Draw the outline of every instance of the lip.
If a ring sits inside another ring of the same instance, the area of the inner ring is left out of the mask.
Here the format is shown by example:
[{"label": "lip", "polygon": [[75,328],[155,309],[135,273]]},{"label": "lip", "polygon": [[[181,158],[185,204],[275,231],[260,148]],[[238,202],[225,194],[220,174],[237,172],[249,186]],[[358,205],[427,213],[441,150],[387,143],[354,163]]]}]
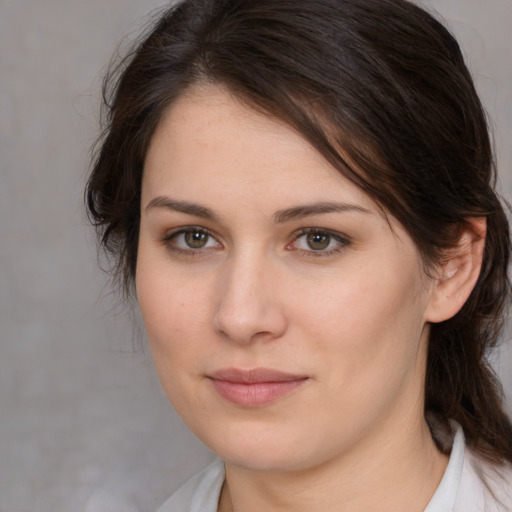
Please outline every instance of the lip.
[{"label": "lip", "polygon": [[262,368],[247,369],[228,368],[219,370],[208,375],[214,389],[224,399],[236,405],[244,407],[258,407],[270,404],[294,391],[308,380],[307,376],[288,373],[272,369]]}]

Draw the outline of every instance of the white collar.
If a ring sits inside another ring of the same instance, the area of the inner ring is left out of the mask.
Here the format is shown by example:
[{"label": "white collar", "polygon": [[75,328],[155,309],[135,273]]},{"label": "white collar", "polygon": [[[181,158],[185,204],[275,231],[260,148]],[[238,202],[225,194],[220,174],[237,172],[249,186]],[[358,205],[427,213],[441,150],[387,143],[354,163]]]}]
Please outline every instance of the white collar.
[{"label": "white collar", "polygon": [[457,498],[464,466],[465,448],[465,438],[461,427],[457,424],[456,432],[454,438],[451,452],[448,464],[442,479],[436,491],[427,506],[424,512],[450,512],[454,510]]}]

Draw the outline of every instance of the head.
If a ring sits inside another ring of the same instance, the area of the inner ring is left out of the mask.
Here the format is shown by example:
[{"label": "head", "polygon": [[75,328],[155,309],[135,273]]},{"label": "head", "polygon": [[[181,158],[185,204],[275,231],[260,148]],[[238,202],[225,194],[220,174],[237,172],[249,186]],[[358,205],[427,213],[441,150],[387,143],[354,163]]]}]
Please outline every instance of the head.
[{"label": "head", "polygon": [[299,137],[331,168],[355,195],[362,194],[381,214],[390,230],[402,240],[409,240],[417,254],[426,287],[450,277],[464,240],[486,240],[478,270],[467,296],[449,314],[428,317],[421,385],[425,411],[433,411],[445,425],[451,417],[463,424],[469,443],[492,459],[512,458],[512,447],[505,440],[511,428],[501,408],[497,384],[485,356],[496,345],[509,292],[507,275],[509,240],[507,220],[495,192],[493,159],[485,116],[456,41],[442,25],[414,4],[401,0],[186,0],[167,12],[107,83],[108,123],[98,151],[87,191],[88,207],[106,247],[116,258],[116,270],[127,290],[132,287],[138,268],[144,176],[152,146],[162,135],[163,125],[175,121],[183,108],[210,94],[210,99],[220,92],[234,104]]}]

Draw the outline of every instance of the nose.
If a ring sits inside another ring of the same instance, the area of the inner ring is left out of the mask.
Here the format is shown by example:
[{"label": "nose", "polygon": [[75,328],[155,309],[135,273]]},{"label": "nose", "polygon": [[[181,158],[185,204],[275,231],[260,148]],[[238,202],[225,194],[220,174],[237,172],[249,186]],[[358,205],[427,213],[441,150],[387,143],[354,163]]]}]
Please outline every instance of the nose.
[{"label": "nose", "polygon": [[280,280],[278,276],[279,271],[266,261],[251,257],[245,258],[241,257],[227,263],[221,276],[218,291],[218,298],[213,319],[214,330],[223,337],[237,343],[247,344],[257,340],[266,341],[277,339],[285,333],[288,324],[283,305],[278,298],[281,294],[277,293]]}]

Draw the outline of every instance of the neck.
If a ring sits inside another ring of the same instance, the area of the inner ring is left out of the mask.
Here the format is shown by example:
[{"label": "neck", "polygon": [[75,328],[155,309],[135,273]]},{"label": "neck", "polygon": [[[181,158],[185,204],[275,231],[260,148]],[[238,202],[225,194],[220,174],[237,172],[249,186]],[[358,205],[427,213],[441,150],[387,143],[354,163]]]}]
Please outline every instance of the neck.
[{"label": "neck", "polygon": [[307,470],[273,473],[255,472],[226,464],[226,479],[219,505],[219,512],[254,512],[264,510],[271,512],[307,511],[366,512],[378,510],[394,510],[423,511],[437,488],[447,465],[447,457],[438,451],[425,421],[405,421],[398,429],[395,425],[391,431],[383,429],[378,436],[374,433],[361,440],[358,446],[346,453]]}]

